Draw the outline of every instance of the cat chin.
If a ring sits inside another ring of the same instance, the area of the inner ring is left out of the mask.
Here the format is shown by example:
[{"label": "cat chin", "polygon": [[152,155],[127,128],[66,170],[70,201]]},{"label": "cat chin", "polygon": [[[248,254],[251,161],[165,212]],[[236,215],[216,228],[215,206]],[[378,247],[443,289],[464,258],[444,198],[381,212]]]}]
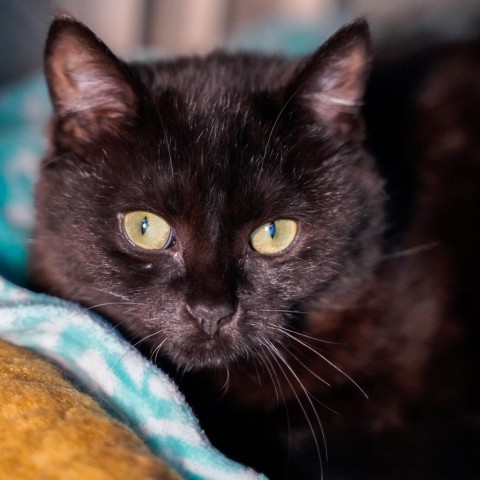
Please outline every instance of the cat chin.
[{"label": "cat chin", "polygon": [[220,353],[217,349],[199,348],[194,351],[182,352],[177,351],[172,353],[167,352],[168,358],[172,361],[179,371],[191,372],[205,370],[215,370],[227,368],[232,362],[237,361],[241,358],[233,352],[224,351]]},{"label": "cat chin", "polygon": [[201,338],[197,335],[192,338],[184,338],[182,341],[173,343],[167,347],[163,348],[163,352],[178,369],[184,371],[196,371],[208,369],[221,369],[226,368],[233,362],[239,361],[246,356],[241,347],[233,339],[223,335],[218,335],[213,338]]}]

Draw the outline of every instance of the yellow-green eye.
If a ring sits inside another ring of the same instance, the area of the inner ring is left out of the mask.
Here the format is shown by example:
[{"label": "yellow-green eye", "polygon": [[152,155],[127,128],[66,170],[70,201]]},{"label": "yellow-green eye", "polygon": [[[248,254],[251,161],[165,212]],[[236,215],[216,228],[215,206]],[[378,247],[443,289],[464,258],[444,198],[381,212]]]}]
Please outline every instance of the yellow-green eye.
[{"label": "yellow-green eye", "polygon": [[138,247],[149,250],[160,250],[168,247],[171,242],[173,233],[169,224],[162,218],[149,212],[143,211],[135,211],[126,214],[123,219],[124,230],[129,239]]},{"label": "yellow-green eye", "polygon": [[297,231],[297,224],[294,220],[280,219],[262,225],[252,233],[250,242],[253,249],[262,254],[274,254],[283,250],[289,246],[295,238]]}]

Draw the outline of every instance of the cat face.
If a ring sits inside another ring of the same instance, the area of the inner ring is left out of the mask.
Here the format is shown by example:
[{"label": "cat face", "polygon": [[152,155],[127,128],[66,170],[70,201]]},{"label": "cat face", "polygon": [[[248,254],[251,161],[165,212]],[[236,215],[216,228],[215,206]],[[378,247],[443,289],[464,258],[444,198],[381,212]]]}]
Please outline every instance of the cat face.
[{"label": "cat face", "polygon": [[362,21],[344,28],[308,59],[299,61],[253,55],[214,53],[204,58],[188,58],[149,64],[127,65],[116,58],[85,26],[68,17],[59,17],[52,26],[46,48],[46,74],[54,107],[50,150],[43,163],[37,189],[37,212],[32,273],[39,288],[97,309],[117,325],[135,343],[153,357],[166,354],[176,365],[189,369],[224,366],[233,361],[259,353],[269,342],[281,342],[276,327],[291,324],[300,329],[312,305],[326,307],[352,295],[373,267],[378,253],[377,240],[382,228],[382,184],[375,174],[371,159],[362,148],[362,127],[358,112],[369,60],[368,28]]}]

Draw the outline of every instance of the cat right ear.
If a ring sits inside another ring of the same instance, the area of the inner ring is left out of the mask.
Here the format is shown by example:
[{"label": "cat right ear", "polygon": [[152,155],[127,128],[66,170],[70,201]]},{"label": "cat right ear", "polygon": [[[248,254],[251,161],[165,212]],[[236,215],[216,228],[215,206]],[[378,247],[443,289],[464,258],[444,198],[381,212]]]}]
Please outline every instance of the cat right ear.
[{"label": "cat right ear", "polygon": [[63,133],[80,142],[87,142],[102,132],[118,133],[135,118],[138,105],[138,99],[127,68],[90,29],[73,18],[63,14],[56,17],[49,31],[45,52],[45,71],[48,85],[59,127]]}]

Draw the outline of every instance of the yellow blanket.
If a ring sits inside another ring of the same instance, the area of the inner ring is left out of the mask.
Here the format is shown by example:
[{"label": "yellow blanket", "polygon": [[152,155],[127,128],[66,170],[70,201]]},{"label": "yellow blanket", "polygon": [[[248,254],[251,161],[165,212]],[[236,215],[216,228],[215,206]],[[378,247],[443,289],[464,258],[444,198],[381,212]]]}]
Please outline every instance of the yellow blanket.
[{"label": "yellow blanket", "polygon": [[81,392],[70,382],[64,378],[59,370],[38,357],[29,350],[0,341],[0,470],[2,480],[36,480],[40,479],[85,480],[134,480],[159,479],[172,480],[181,478],[160,460],[151,454],[141,440],[127,427],[110,416],[89,396]]}]

